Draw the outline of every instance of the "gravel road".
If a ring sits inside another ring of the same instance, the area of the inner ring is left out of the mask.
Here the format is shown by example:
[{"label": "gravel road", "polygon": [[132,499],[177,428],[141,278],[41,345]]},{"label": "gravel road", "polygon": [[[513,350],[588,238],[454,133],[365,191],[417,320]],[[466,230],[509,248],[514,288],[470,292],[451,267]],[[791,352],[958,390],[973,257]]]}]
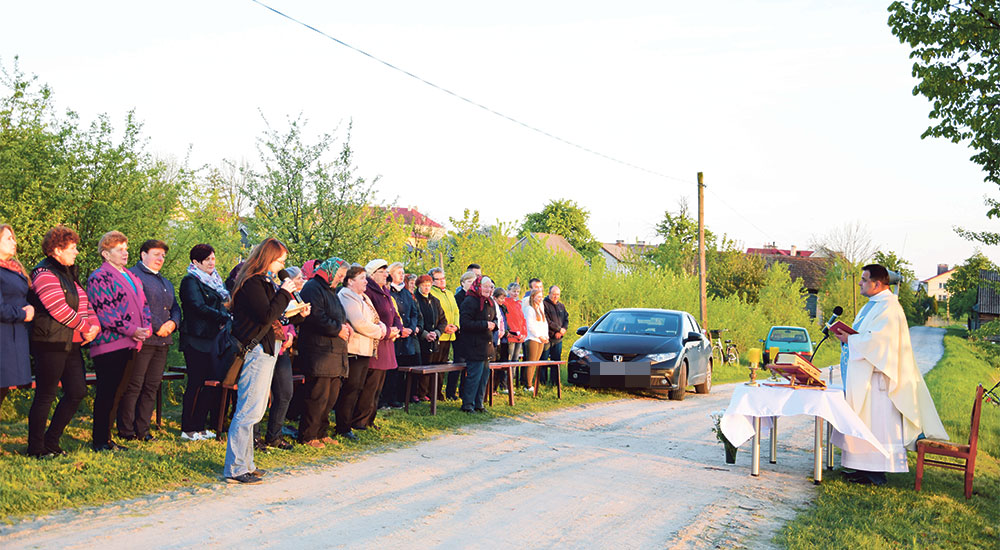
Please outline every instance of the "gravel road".
[{"label": "gravel road", "polygon": [[[502,420],[407,447],[369,454],[356,461],[268,475],[267,482],[250,487],[221,484],[80,511],[61,512],[45,518],[0,527],[0,545],[6,550],[22,548],[236,548],[251,543],[260,548],[395,548],[409,546],[451,548],[492,548],[505,544],[534,548],[770,548],[774,533],[812,499],[812,417],[783,418],[776,466],[767,463],[765,450],[760,478],[749,477],[749,442],[740,449],[735,467],[724,464],[724,451],[711,432],[709,413],[727,407],[734,385],[719,385],[708,396],[689,394],[684,402],[639,398],[580,406],[549,413]],[[919,329],[912,334],[922,364],[933,359],[943,332]]]}]

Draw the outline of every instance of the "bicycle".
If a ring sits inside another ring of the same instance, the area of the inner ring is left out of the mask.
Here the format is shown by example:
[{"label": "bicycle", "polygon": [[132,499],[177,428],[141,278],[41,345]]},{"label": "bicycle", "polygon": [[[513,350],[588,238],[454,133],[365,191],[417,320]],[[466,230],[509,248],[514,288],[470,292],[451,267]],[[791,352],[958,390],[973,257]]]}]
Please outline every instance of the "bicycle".
[{"label": "bicycle", "polygon": [[731,340],[725,340],[726,350],[726,361],[731,365],[737,365],[739,360],[739,353],[738,346]]},{"label": "bicycle", "polygon": [[713,330],[709,330],[709,332],[711,343],[711,354],[713,362],[717,364],[721,364],[725,362],[725,351],[721,337],[722,332],[728,331],[728,329],[717,329]]}]

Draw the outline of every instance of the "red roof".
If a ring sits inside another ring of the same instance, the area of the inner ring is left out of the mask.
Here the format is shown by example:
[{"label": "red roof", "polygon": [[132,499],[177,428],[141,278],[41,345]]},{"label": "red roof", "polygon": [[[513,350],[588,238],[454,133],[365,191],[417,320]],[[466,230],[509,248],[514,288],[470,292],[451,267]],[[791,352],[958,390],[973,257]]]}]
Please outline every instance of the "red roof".
[{"label": "red roof", "polygon": [[443,228],[443,226],[418,211],[414,208],[396,207],[391,209],[394,217],[401,217],[406,223],[410,224],[426,226],[438,228]]},{"label": "red roof", "polygon": [[[767,248],[747,248],[746,254],[769,255],[792,256],[791,250],[787,249]],[[795,256],[800,257],[808,257],[815,253],[814,251],[806,250],[797,250]]]}]

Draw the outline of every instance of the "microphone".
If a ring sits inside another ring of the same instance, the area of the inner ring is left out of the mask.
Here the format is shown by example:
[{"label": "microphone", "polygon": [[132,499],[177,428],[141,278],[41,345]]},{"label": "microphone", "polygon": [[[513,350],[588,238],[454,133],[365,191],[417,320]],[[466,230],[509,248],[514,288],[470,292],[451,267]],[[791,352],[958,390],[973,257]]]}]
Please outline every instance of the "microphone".
[{"label": "microphone", "polygon": [[[285,269],[283,269],[278,272],[277,276],[283,283],[292,279]],[[294,290],[293,289],[292,293],[295,299],[299,304],[304,303],[298,291]]]},{"label": "microphone", "polygon": [[829,332],[829,328],[837,319],[843,312],[843,308],[840,306],[836,306],[833,310],[833,314],[824,326],[822,330],[823,334],[827,336]]}]

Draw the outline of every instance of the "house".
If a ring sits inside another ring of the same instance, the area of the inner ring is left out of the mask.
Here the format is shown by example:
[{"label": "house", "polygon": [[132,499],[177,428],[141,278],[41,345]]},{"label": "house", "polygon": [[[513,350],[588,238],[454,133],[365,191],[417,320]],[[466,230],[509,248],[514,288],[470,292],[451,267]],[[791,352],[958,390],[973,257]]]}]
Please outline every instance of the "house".
[{"label": "house", "polygon": [[633,267],[643,261],[643,254],[655,248],[655,246],[647,244],[643,241],[639,241],[634,244],[627,244],[622,240],[618,240],[614,243],[601,243],[599,253],[601,257],[605,262],[607,270],[622,273],[626,273],[631,271]]},{"label": "house", "polygon": [[395,207],[391,209],[391,215],[394,219],[412,227],[412,232],[407,238],[406,244],[413,249],[426,249],[428,241],[438,240],[445,236],[446,231],[443,225],[433,220],[424,214],[420,213],[415,207]]},{"label": "house", "polygon": [[766,267],[770,268],[776,262],[784,264],[788,267],[790,276],[794,280],[800,278],[803,282],[803,287],[808,293],[806,308],[811,318],[819,318],[823,316],[818,304],[818,298],[819,292],[826,280],[826,273],[831,262],[830,258],[813,257],[813,251],[799,251],[794,245],[788,250],[778,249],[772,245],[761,248],[747,248],[747,254],[756,254],[763,257]]},{"label": "house", "polygon": [[956,270],[954,268],[949,270],[947,264],[939,264],[937,270],[937,274],[927,279],[920,281],[920,285],[924,287],[928,295],[939,301],[945,301],[949,298],[949,294],[945,289],[945,285]]},{"label": "house", "polygon": [[745,254],[755,254],[765,256],[805,257],[810,257],[816,252],[807,250],[798,250],[796,246],[792,245],[790,249],[778,249],[774,243],[769,243],[760,248],[748,248]]},{"label": "house", "polygon": [[980,279],[976,304],[973,307],[968,320],[968,328],[975,331],[982,325],[1000,317],[1000,295],[997,291],[1000,286],[1000,275],[996,271],[980,270]]},{"label": "house", "polygon": [[563,237],[556,234],[533,232],[518,239],[513,243],[510,249],[522,249],[530,242],[537,242],[542,244],[549,250],[557,254],[564,254],[585,261],[583,256]]}]

